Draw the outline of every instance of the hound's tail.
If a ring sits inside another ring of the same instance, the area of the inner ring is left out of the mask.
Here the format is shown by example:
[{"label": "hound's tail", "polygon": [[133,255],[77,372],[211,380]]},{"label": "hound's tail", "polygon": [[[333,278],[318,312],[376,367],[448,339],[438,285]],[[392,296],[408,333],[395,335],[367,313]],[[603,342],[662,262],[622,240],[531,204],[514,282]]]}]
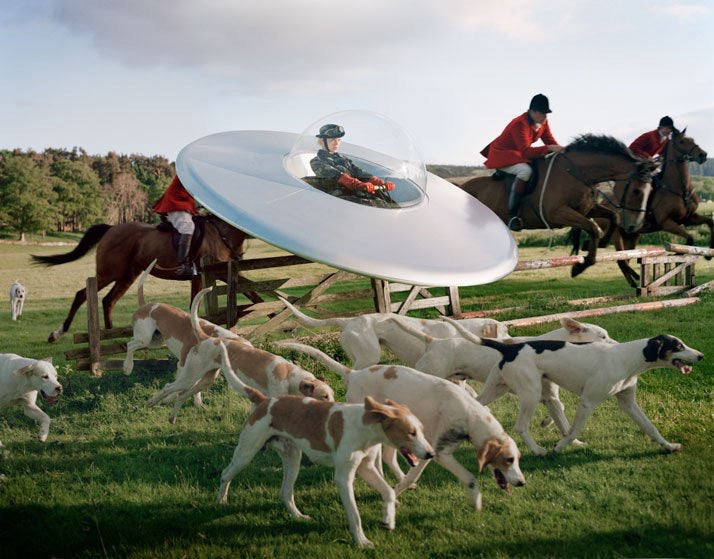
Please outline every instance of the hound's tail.
[{"label": "hound's tail", "polygon": [[279,298],[283,303],[293,314],[301,324],[312,328],[316,328],[330,326],[336,326],[343,327],[351,318],[337,317],[325,319],[317,319],[304,314],[287,300],[281,297]]},{"label": "hound's tail", "polygon": [[202,299],[205,294],[213,289],[212,287],[208,287],[197,293],[192,302],[191,307],[191,323],[198,340],[201,341],[210,337],[204,331],[201,326],[198,315],[198,309]]},{"label": "hound's tail", "polygon": [[226,380],[230,387],[237,393],[247,397],[256,405],[267,399],[263,393],[245,384],[235,373],[231,366],[226,346],[223,342],[219,342],[221,354],[221,369]]},{"label": "hound's tail", "polygon": [[470,341],[475,344],[480,345],[484,345],[482,338],[477,336],[463,327],[460,322],[449,317],[443,316],[441,319],[451,324],[460,333],[462,337]]},{"label": "hound's tail", "polygon": [[32,263],[41,265],[50,266],[71,262],[77,260],[89,252],[101,239],[104,235],[112,226],[107,224],[98,224],[92,226],[87,230],[77,246],[73,250],[68,253],[53,255],[31,255]]},{"label": "hound's tail", "polygon": [[306,354],[322,363],[327,367],[339,374],[344,382],[348,382],[349,374],[353,371],[351,369],[333,359],[318,349],[307,345],[291,342],[280,342],[275,344],[280,347],[284,347],[290,349]]},{"label": "hound's tail", "polygon": [[144,292],[143,287],[146,280],[150,274],[151,271],[157,262],[157,259],[154,259],[150,264],[147,269],[143,272],[139,280],[138,285],[137,293],[138,301],[138,306],[143,307],[146,303],[144,296]]},{"label": "hound's tail", "polygon": [[408,334],[428,344],[434,340],[435,338],[415,328],[410,324],[394,315],[386,320],[390,320],[394,324],[395,324],[401,329]]}]

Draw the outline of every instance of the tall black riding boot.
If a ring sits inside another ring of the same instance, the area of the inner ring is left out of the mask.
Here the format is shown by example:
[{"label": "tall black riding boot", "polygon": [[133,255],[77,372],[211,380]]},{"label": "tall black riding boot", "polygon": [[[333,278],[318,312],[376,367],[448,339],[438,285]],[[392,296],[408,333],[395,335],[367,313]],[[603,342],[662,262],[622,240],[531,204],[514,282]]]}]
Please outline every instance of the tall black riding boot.
[{"label": "tall black riding boot", "polygon": [[520,216],[520,207],[522,198],[525,192],[526,182],[516,177],[512,185],[508,203],[509,217],[508,226],[511,231],[520,231],[523,226]]},{"label": "tall black riding boot", "polygon": [[177,258],[178,266],[175,272],[177,276],[193,276],[193,268],[192,263],[188,260],[188,255],[190,248],[192,236],[191,234],[181,234],[178,245]]}]

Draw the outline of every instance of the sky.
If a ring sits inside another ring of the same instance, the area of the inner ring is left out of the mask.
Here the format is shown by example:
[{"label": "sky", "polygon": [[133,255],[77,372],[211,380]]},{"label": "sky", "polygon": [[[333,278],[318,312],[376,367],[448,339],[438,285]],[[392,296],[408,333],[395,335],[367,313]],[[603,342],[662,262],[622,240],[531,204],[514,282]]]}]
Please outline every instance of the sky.
[{"label": "sky", "polygon": [[710,154],[714,152],[714,0],[671,1],[667,0],[340,0],[122,0],[0,0],[0,149],[83,148],[92,154],[133,153],[164,156],[173,161],[184,146],[205,135],[232,130],[270,130],[300,133],[314,121],[343,109],[373,111],[393,119],[408,133],[426,163],[481,165],[484,159],[477,153],[515,117],[525,111],[533,94],[546,93],[553,111],[548,120],[557,141],[565,145],[580,133],[608,133],[629,144],[638,134],[655,128],[661,116],[669,115]]}]

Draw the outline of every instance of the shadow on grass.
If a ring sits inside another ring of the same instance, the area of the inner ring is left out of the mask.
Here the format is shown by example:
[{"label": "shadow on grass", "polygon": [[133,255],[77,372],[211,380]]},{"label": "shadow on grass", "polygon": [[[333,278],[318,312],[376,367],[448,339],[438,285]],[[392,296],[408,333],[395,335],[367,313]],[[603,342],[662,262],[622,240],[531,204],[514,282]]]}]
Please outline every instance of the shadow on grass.
[{"label": "shadow on grass", "polygon": [[[151,504],[103,503],[70,506],[56,505],[51,506],[31,505],[0,509],[0,547],[4,558],[87,556],[119,557],[137,553],[154,556],[181,555],[180,550],[196,545],[212,543],[232,547],[236,552],[245,544],[255,545],[283,539],[298,544],[303,538],[317,535],[327,528],[337,530],[339,521],[346,523],[344,518],[335,519],[328,528],[323,522],[297,520],[290,517],[277,498],[248,504],[221,506],[212,502],[191,503],[161,502]],[[345,537],[350,537],[344,525]]]},{"label": "shadow on grass", "polygon": [[680,526],[670,526],[654,524],[647,524],[634,529],[594,532],[580,535],[574,534],[569,538],[549,538],[545,533],[542,538],[524,540],[512,535],[505,539],[498,537],[491,543],[460,547],[456,544],[449,554],[450,557],[646,557],[711,557],[713,537],[711,533]]}]

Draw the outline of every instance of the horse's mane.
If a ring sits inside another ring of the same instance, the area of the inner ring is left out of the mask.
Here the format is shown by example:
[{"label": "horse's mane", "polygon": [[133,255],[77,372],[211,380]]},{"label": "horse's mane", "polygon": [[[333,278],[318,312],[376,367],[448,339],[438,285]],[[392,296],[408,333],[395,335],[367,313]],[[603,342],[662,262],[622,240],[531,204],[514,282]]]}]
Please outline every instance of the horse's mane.
[{"label": "horse's mane", "polygon": [[631,152],[629,148],[621,141],[611,136],[591,134],[587,133],[576,137],[570,144],[566,146],[566,152],[571,153],[575,152],[582,153],[601,153],[620,156],[635,161],[642,160]]}]

